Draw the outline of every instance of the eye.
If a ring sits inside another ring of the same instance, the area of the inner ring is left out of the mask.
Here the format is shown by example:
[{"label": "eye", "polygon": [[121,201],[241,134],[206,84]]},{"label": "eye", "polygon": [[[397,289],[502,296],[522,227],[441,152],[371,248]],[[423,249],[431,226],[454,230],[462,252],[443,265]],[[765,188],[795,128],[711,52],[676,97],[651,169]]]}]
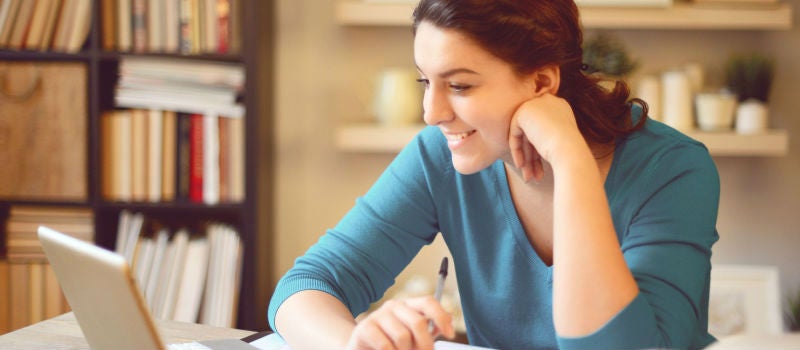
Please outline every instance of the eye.
[{"label": "eye", "polygon": [[464,92],[470,89],[473,86],[467,85],[458,84],[454,84],[450,83],[449,86],[452,91],[459,93]]},{"label": "eye", "polygon": [[426,89],[429,87],[430,83],[431,82],[427,79],[423,78],[420,78],[415,80],[419,83],[422,83]]}]

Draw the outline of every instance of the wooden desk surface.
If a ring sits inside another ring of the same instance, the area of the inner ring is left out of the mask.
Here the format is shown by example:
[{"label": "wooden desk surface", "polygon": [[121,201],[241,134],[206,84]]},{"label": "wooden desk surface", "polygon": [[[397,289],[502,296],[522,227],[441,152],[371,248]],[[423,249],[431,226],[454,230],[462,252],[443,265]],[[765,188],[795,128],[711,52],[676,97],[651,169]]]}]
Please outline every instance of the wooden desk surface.
[{"label": "wooden desk surface", "polygon": [[[90,350],[73,314],[71,312],[0,336],[0,349],[7,350]],[[162,337],[166,343],[177,343],[201,340],[242,338],[255,333],[250,331],[215,327],[205,325],[157,320],[156,322]]]}]

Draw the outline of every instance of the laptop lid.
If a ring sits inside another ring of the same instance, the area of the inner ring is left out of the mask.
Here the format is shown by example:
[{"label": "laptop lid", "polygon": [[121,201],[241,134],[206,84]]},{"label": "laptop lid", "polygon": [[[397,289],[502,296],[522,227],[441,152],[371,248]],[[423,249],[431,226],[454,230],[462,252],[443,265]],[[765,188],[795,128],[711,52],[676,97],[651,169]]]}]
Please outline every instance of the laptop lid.
[{"label": "laptop lid", "polygon": [[165,348],[145,303],[137,287],[130,269],[124,258],[112,252],[40,225],[38,229],[38,236],[44,251],[54,271],[66,298],[91,349],[96,350],[128,350],[161,349]]}]

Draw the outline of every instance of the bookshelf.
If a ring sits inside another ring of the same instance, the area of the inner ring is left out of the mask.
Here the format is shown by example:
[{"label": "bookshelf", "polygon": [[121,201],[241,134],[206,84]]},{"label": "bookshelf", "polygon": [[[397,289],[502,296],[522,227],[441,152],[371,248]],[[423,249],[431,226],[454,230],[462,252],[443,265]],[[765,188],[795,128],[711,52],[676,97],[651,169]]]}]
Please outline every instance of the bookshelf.
[{"label": "bookshelf", "polygon": [[[28,198],[24,196],[0,198],[0,238],[5,238],[5,223],[11,206],[18,205],[85,207],[94,211],[95,244],[114,250],[119,213],[124,210],[139,212],[150,218],[189,225],[206,220],[220,221],[235,227],[244,243],[241,283],[236,327],[251,330],[262,330],[267,328],[265,317],[268,301],[273,289],[271,272],[272,220],[272,122],[272,62],[274,2],[270,0],[238,0],[241,37],[241,50],[235,54],[131,53],[103,49],[103,4],[116,3],[115,0],[88,0],[91,4],[88,37],[80,49],[74,52],[35,51],[0,49],[0,62],[77,62],[85,65],[87,74],[86,103],[87,131],[86,147],[81,151],[86,153],[86,198],[76,200]],[[245,154],[245,198],[240,202],[208,205],[176,200],[171,202],[126,202],[105,200],[101,192],[101,117],[104,112],[114,109],[114,91],[120,61],[124,55],[151,56],[179,61],[188,59],[239,63],[244,67],[245,77],[243,104],[245,112],[244,142]],[[0,243],[0,254],[4,255],[4,246]]]}]

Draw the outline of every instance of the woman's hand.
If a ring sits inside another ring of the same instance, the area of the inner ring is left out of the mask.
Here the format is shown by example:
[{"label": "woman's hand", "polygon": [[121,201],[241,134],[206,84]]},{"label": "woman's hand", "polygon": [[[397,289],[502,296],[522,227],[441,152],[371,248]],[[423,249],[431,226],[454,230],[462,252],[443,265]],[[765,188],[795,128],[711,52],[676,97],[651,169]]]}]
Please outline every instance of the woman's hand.
[{"label": "woman's hand", "polygon": [[562,157],[568,157],[571,151],[582,149],[588,150],[586,143],[577,126],[574,114],[568,102],[564,99],[548,93],[526,101],[517,109],[510,123],[509,138],[509,145],[514,165],[522,171],[524,182],[534,178],[538,181],[542,179],[544,173],[542,161],[546,161],[552,164]]},{"label": "woman's hand", "polygon": [[[375,349],[386,350],[391,349],[404,350],[408,349],[423,350],[432,350],[434,338],[439,335],[452,339],[455,335],[450,314],[443,309],[440,303],[430,296],[400,300],[390,300],[357,324],[351,336],[347,346],[347,350]],[[433,330],[429,330],[429,321],[433,323]]]}]

